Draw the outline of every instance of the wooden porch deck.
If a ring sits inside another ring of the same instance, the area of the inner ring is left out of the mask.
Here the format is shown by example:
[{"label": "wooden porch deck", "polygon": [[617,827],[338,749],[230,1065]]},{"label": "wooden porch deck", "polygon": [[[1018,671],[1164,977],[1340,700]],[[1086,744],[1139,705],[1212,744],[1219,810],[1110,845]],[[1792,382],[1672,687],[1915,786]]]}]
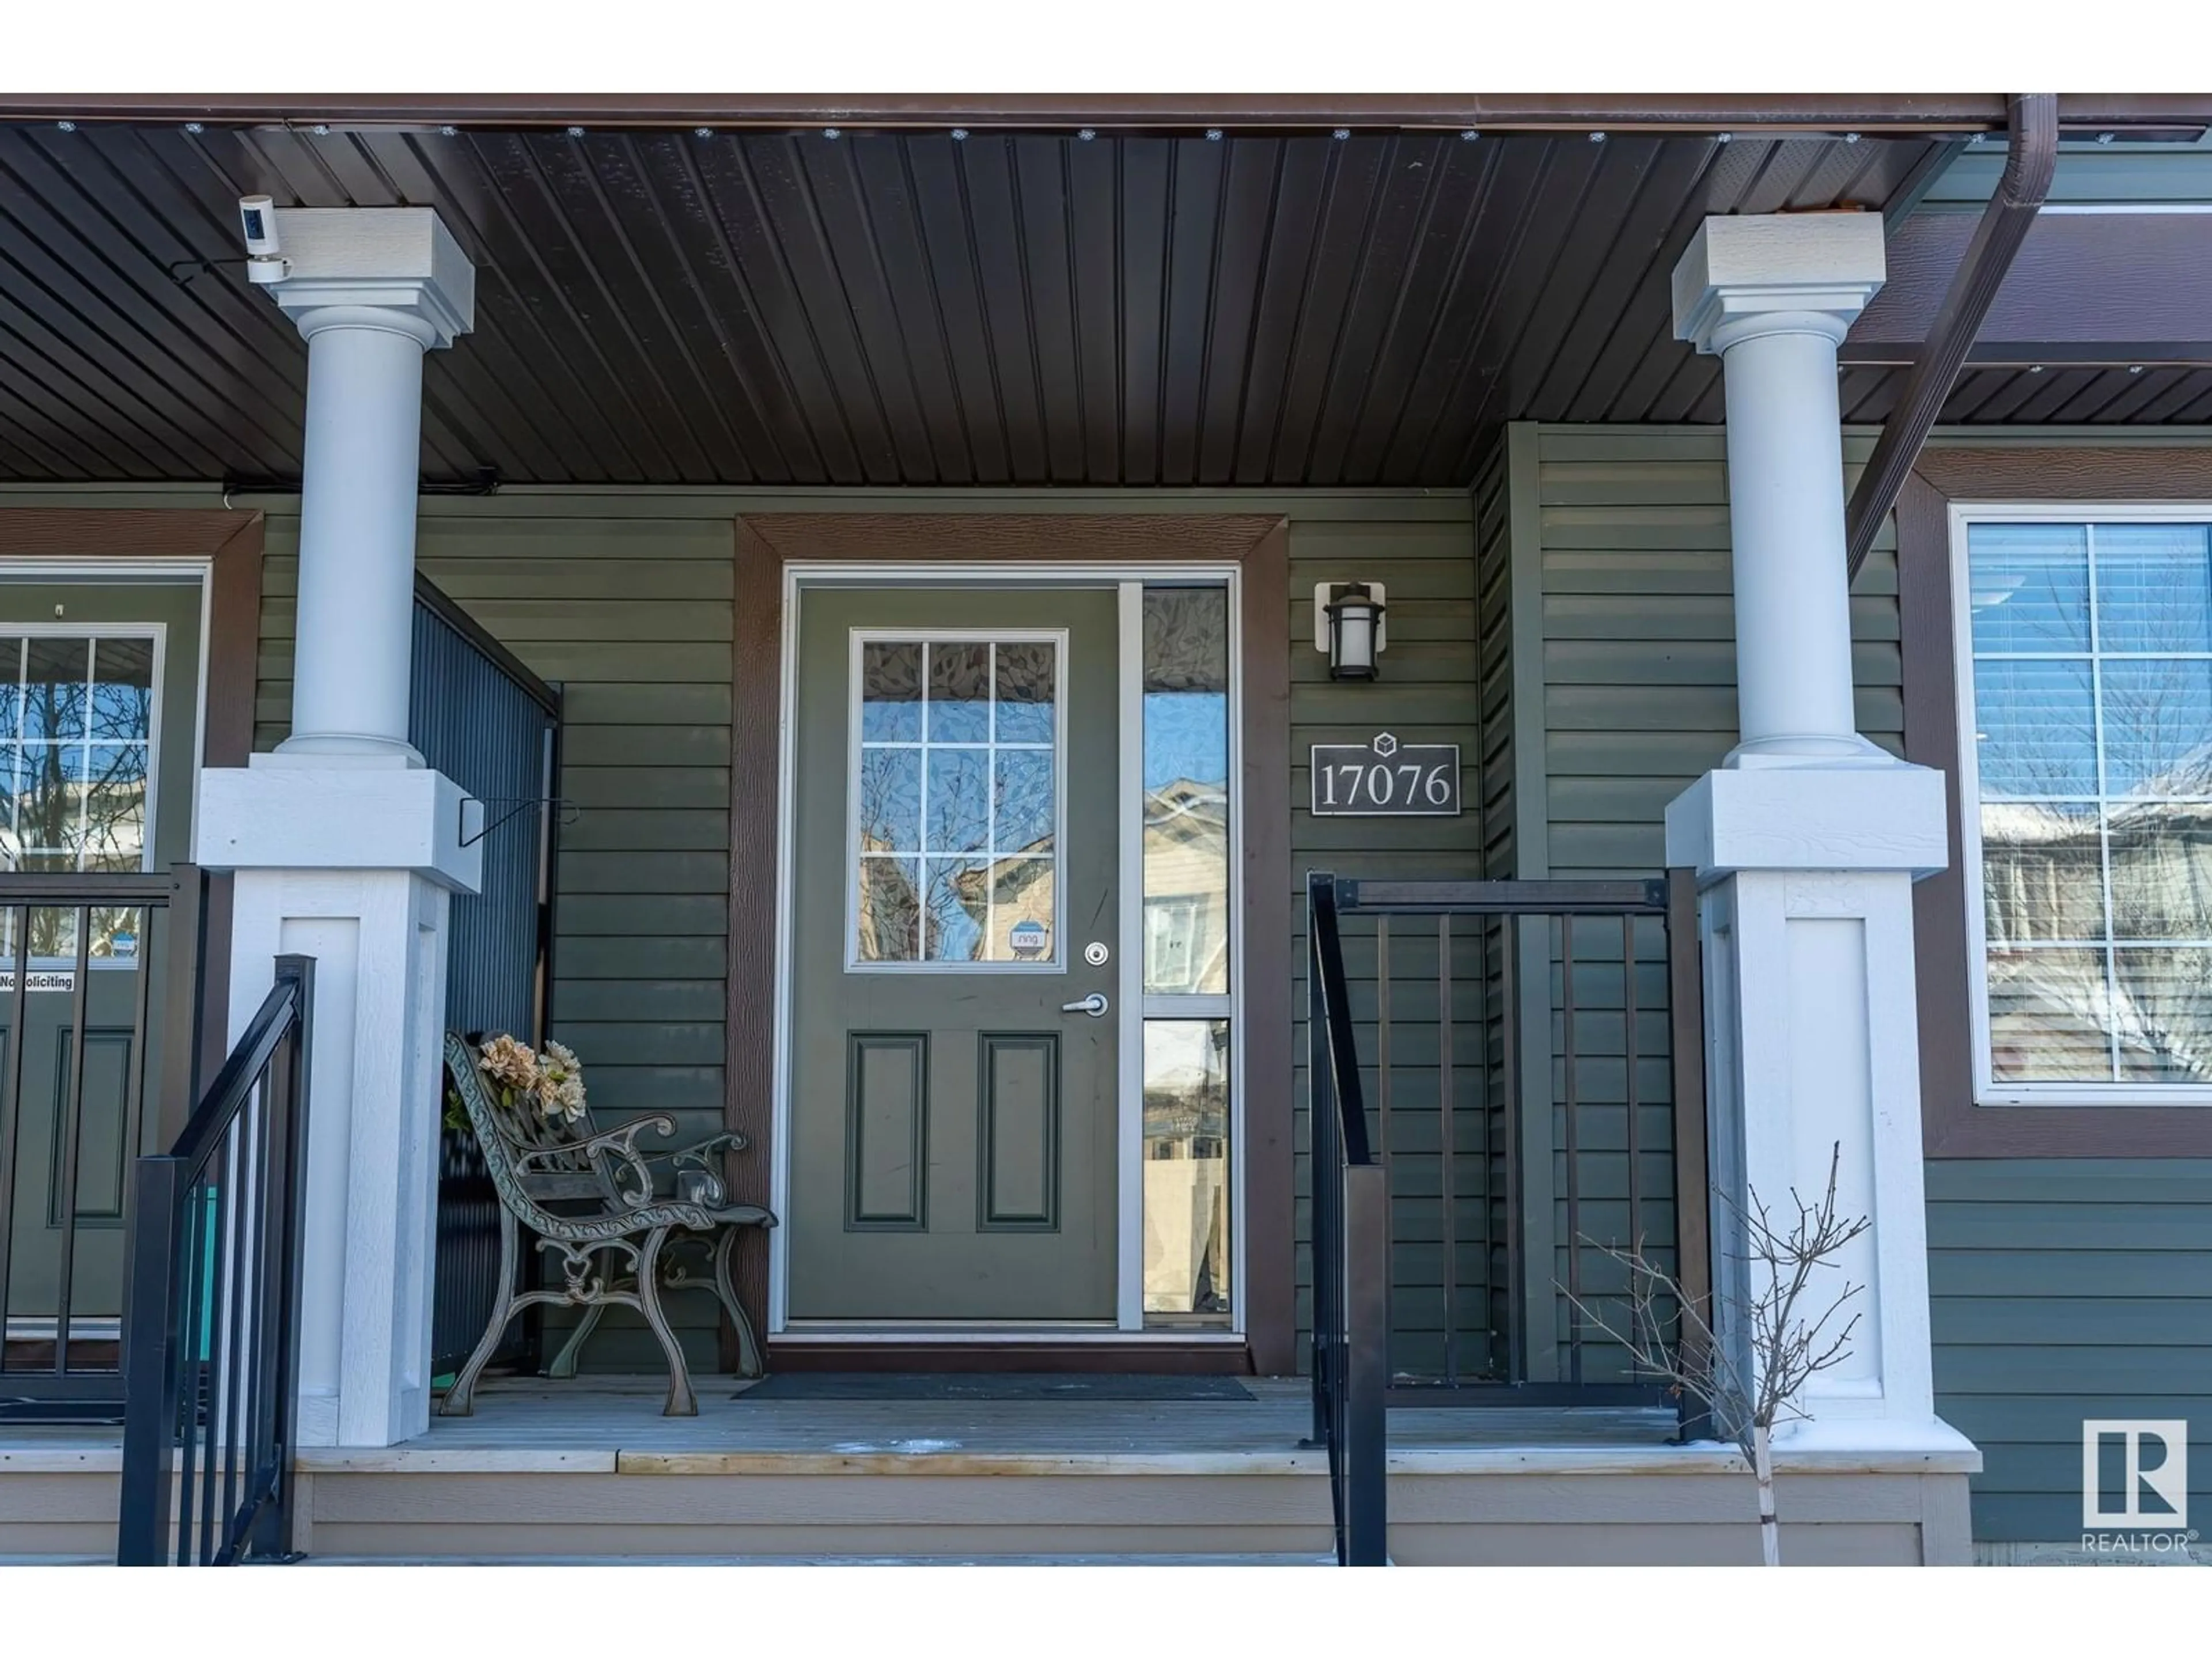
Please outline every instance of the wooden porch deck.
[{"label": "wooden porch deck", "polygon": [[[1325,1454],[1299,1444],[1311,1427],[1308,1385],[1297,1379],[1238,1379],[1251,1399],[1124,1401],[1075,1399],[938,1400],[744,1399],[745,1385],[724,1378],[700,1379],[699,1416],[687,1419],[660,1417],[663,1381],[641,1378],[589,1378],[574,1384],[512,1378],[485,1387],[471,1419],[434,1418],[428,1435],[385,1453],[348,1454],[337,1448],[306,1454],[317,1466],[367,1468],[383,1458],[404,1467],[477,1465],[495,1460],[518,1469],[550,1455],[617,1472],[673,1474],[842,1474],[907,1471],[920,1459],[934,1473],[1146,1472],[1326,1473]],[[1608,1455],[1661,1452],[1675,1425],[1666,1411],[1423,1407],[1390,1413],[1393,1452],[1413,1463],[1487,1462],[1531,1447]]]},{"label": "wooden porch deck", "polygon": [[[318,1560],[654,1559],[739,1560],[1314,1559],[1330,1549],[1326,1455],[1299,1443],[1309,1427],[1306,1386],[1297,1380],[1243,1379],[1249,1400],[745,1400],[735,1381],[702,1376],[697,1418],[661,1418],[662,1379],[599,1377],[568,1383],[517,1378],[487,1384],[471,1419],[434,1419],[428,1434],[392,1449],[310,1448],[300,1455],[302,1548]],[[1756,1560],[1753,1492],[1732,1451],[1667,1444],[1674,1422],[1664,1410],[1403,1407],[1391,1411],[1392,1553],[1401,1562]],[[97,1559],[112,1548],[120,1431],[106,1426],[0,1426],[0,1556]],[[1923,1505],[1964,1499],[1964,1479],[1925,1464],[1881,1469],[1802,1464],[1783,1481],[1784,1519],[1814,1522],[1822,1547],[1798,1557],[1906,1562],[1921,1559]]]}]

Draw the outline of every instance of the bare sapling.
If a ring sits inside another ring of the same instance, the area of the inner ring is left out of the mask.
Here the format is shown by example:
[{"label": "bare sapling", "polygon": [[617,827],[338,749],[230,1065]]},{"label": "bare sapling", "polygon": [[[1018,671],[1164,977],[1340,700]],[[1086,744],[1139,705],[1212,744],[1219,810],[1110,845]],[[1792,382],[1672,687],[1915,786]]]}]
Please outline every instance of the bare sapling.
[{"label": "bare sapling", "polygon": [[1793,1186],[1794,1220],[1780,1225],[1754,1190],[1742,1206],[1717,1191],[1741,1238],[1741,1301],[1720,1328],[1737,1340],[1726,1342],[1675,1275],[1650,1259],[1639,1242],[1632,1250],[1580,1239],[1622,1265],[1628,1275],[1626,1328],[1570,1291],[1566,1293],[1579,1318],[1626,1351],[1635,1369],[1705,1407],[1719,1437],[1736,1445],[1756,1480],[1763,1561],[1780,1565],[1771,1443],[1777,1425],[1808,1417],[1797,1401],[1809,1380],[1845,1359],[1862,1311],[1849,1306],[1864,1288],[1847,1279],[1815,1317],[1819,1274],[1841,1271],[1838,1257],[1872,1225],[1868,1216],[1845,1218],[1837,1212],[1840,1142],[1832,1148],[1826,1189],[1818,1204],[1807,1204]]}]

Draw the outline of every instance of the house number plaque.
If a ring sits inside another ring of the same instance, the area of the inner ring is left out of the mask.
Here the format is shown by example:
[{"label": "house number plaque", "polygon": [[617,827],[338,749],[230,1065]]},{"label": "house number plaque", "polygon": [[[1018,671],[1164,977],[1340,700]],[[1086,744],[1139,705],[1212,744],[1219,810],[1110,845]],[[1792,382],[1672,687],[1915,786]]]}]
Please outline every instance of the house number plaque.
[{"label": "house number plaque", "polygon": [[1311,811],[1317,816],[1456,816],[1462,812],[1460,745],[1401,744],[1387,732],[1362,744],[1315,744],[1310,750]]}]

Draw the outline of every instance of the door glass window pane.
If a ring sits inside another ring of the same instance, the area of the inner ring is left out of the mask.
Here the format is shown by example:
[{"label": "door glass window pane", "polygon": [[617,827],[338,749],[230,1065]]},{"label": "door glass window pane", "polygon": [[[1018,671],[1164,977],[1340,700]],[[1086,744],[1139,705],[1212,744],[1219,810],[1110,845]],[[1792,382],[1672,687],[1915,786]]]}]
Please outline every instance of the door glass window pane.
[{"label": "door glass window pane", "polygon": [[969,743],[989,740],[992,678],[990,671],[991,647],[980,643],[938,643],[928,648],[927,736],[931,743]]},{"label": "door glass window pane", "polygon": [[1008,642],[998,647],[996,670],[996,738],[1001,743],[1031,743],[1050,745],[1054,741],[1055,691],[1055,655],[1053,645],[1044,642]]},{"label": "door glass window pane", "polygon": [[994,849],[1003,854],[1049,854],[1053,849],[1055,821],[1054,757],[1049,750],[1012,750],[999,751],[994,758],[994,806],[995,816]]},{"label": "door glass window pane", "polygon": [[1230,1026],[1224,1019],[1146,1021],[1143,1048],[1143,1303],[1147,1325],[1226,1324],[1231,1316],[1230,1204]]},{"label": "door glass window pane", "polygon": [[921,672],[924,647],[915,641],[865,642],[861,654],[862,737],[868,741],[918,741],[921,736],[922,684]]},{"label": "door glass window pane", "polygon": [[921,950],[921,866],[918,859],[864,855],[860,862],[858,901],[859,955],[863,961],[908,961],[918,958]]},{"label": "door glass window pane", "polygon": [[990,933],[986,949],[987,959],[994,961],[1036,961],[1048,953],[1055,912],[1055,868],[1049,858],[1013,858],[994,860]]},{"label": "door glass window pane", "polygon": [[2212,994],[2203,990],[2212,955],[2212,529],[2203,524],[1975,524],[1967,532],[1967,583],[1972,610],[1971,735],[1981,803],[1977,813],[1990,1079],[1999,1084],[2212,1085]]},{"label": "door glass window pane", "polygon": [[1146,991],[1155,994],[1220,994],[1229,990],[1229,852],[1228,624],[1226,589],[1217,587],[1147,587],[1143,604],[1144,736],[1144,870]]},{"label": "door glass window pane", "polygon": [[983,860],[932,859],[927,861],[923,951],[926,960],[943,962],[970,962],[981,959],[983,936],[988,923],[988,869]]},{"label": "door glass window pane", "polygon": [[130,872],[145,869],[149,851],[149,794],[155,709],[154,640],[144,635],[0,635],[0,868],[27,872]]},{"label": "door glass window pane", "polygon": [[865,854],[917,849],[920,844],[921,751],[915,748],[864,748],[860,758],[857,811],[860,851]]},{"label": "door glass window pane", "polygon": [[28,641],[22,693],[25,736],[41,739],[80,738],[85,737],[85,714],[93,641],[84,637],[35,636]]},{"label": "door glass window pane", "polygon": [[82,786],[84,799],[80,857],[81,867],[88,871],[130,872],[144,866],[147,757],[143,744],[92,744],[86,747]]},{"label": "door glass window pane", "polygon": [[1056,965],[1058,813],[1062,785],[1058,728],[1060,664],[1057,641],[1029,640],[862,641],[857,658],[860,742],[851,811],[856,888],[854,961],[866,964],[987,962]]},{"label": "door glass window pane", "polygon": [[927,752],[926,848],[934,853],[983,850],[989,843],[993,801],[988,778],[989,751],[986,749],[933,746]]}]

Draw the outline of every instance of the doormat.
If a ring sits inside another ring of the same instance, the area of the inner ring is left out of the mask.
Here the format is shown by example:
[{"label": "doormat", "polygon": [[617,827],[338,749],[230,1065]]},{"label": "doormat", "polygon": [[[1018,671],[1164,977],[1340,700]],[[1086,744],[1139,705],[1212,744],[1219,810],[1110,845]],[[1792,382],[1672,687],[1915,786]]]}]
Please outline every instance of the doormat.
[{"label": "doormat", "polygon": [[779,1372],[736,1395],[738,1400],[930,1401],[1252,1401],[1255,1397],[1233,1376],[1127,1374]]}]

